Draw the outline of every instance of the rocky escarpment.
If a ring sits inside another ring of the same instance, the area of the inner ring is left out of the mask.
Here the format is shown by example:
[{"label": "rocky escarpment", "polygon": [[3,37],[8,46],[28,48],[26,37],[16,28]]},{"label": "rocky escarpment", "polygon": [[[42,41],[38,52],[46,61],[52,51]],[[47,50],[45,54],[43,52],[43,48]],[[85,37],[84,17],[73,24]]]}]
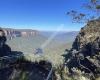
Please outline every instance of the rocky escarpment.
[{"label": "rocky escarpment", "polygon": [[68,51],[68,55],[67,53],[65,63],[67,63],[66,66],[67,64],[70,73],[71,73],[75,72],[73,70],[74,67],[74,69],[78,69],[82,71],[80,72],[84,72],[86,74],[92,75],[89,77],[92,77],[91,80],[96,78],[96,77],[100,76],[100,19],[97,20],[93,20],[88,22],[86,26],[82,28],[81,29],[74,42],[72,46],[72,49]]},{"label": "rocky escarpment", "polygon": [[23,37],[34,36],[38,34],[38,31],[37,30],[25,29],[16,29],[4,28],[4,31],[8,39],[11,39],[15,37]]},{"label": "rocky escarpment", "polygon": [[[96,21],[92,21],[88,22],[88,23],[85,27],[81,28],[81,30],[77,36],[73,44],[73,49],[79,50],[83,48],[84,46],[90,43],[92,43],[96,46],[97,44],[99,48],[99,42],[100,38],[99,40],[100,36],[100,20],[94,20]],[[93,47],[92,45],[91,47]]]},{"label": "rocky escarpment", "polygon": [[5,59],[1,61],[3,62],[0,61],[0,80],[45,80],[46,79],[48,75],[52,65],[51,64],[50,62],[44,61],[36,62],[32,62],[28,61],[23,58],[19,58],[18,60],[17,57],[15,61],[15,57],[11,59],[9,58],[11,60],[6,59],[8,60]]}]

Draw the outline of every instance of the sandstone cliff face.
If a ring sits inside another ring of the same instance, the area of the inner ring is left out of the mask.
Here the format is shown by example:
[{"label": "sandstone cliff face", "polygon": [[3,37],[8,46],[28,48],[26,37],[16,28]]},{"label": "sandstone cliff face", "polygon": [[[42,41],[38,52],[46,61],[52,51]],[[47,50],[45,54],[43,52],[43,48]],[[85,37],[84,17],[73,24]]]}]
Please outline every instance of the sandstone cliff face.
[{"label": "sandstone cliff face", "polygon": [[10,39],[11,39],[15,37],[23,37],[34,36],[38,34],[38,31],[34,30],[31,30],[25,29],[26,30],[22,29],[18,30],[20,29],[4,29],[5,34],[9,40]]},{"label": "sandstone cliff face", "polygon": [[71,72],[73,72],[72,68],[78,68],[80,70],[86,72],[84,73],[88,73],[92,75],[92,79],[91,80],[96,78],[99,74],[100,77],[100,19],[97,20],[89,21],[85,27],[81,28],[81,29],[74,42],[73,41],[72,49],[68,51],[68,54],[66,56],[66,62],[69,69],[69,72],[73,73]]}]

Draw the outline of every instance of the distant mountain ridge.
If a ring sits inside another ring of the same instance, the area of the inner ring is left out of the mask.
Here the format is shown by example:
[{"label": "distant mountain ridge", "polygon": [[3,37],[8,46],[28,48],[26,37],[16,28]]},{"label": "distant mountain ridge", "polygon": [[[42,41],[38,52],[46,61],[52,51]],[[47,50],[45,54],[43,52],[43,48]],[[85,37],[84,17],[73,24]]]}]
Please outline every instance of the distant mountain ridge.
[{"label": "distant mountain ridge", "polygon": [[3,28],[4,31],[6,36],[7,36],[8,39],[11,39],[15,37],[23,37],[34,36],[38,34],[38,31],[37,30],[27,29],[17,29],[7,28]]},{"label": "distant mountain ridge", "polygon": [[[41,31],[29,29],[17,29],[7,28],[3,28],[3,30],[4,30],[6,35],[9,40],[10,40],[16,37],[28,37],[33,36],[31,37],[38,36],[44,37],[48,39],[53,35],[55,35],[53,39],[54,40],[62,42],[68,42],[66,41],[70,42],[68,41],[72,42],[75,38],[78,33],[78,31],[58,31],[60,32],[52,31]],[[55,34],[56,32],[56,36]]]},{"label": "distant mountain ridge", "polygon": [[70,42],[74,41],[75,38],[79,32],[80,31],[61,31],[57,32],[51,31],[43,31],[38,33],[40,33],[40,34],[48,38],[49,38],[56,33],[55,37],[52,39],[55,40],[62,42]]}]

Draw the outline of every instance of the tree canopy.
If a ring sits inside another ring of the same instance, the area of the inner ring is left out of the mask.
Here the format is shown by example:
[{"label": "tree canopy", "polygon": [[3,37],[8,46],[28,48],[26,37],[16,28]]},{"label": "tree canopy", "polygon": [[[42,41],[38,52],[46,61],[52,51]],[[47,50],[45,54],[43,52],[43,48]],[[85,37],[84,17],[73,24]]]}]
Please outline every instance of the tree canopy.
[{"label": "tree canopy", "polygon": [[96,19],[100,18],[100,0],[87,0],[87,2],[85,3],[83,3],[82,9],[88,10],[88,13],[80,12],[81,11],[72,10],[68,12],[67,11],[67,15],[71,16],[73,22],[85,22]]}]

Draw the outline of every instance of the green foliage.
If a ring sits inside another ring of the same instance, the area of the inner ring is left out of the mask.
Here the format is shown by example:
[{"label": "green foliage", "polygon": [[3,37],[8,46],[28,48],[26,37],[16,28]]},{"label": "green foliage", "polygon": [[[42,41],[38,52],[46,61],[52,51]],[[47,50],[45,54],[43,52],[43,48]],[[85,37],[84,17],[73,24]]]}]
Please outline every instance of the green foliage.
[{"label": "green foliage", "polygon": [[56,41],[51,41],[43,50],[44,54],[43,52],[43,55],[39,56],[40,55],[34,55],[34,50],[39,47],[41,47],[41,45],[45,42],[45,38],[40,37],[36,37],[32,38],[32,37],[27,38],[19,37],[20,38],[16,38],[11,40],[6,43],[9,45],[11,45],[9,46],[13,49],[11,50],[18,51],[24,52],[23,53],[25,57],[25,59],[26,59],[33,62],[37,61],[38,63],[40,60],[44,60],[51,61],[53,65],[54,66],[58,67],[59,65],[63,63],[63,56],[62,55],[64,54],[64,50],[67,48],[70,48],[72,44],[72,42],[65,43],[64,41],[64,43],[60,43]]},{"label": "green foliage", "polygon": [[[82,3],[84,4],[83,7],[84,7],[83,10],[86,9],[84,10],[88,10],[88,12],[86,13],[74,10],[72,10],[68,12],[67,11],[67,15],[71,16],[73,22],[77,22],[80,23],[81,21],[81,23],[90,21],[91,20],[98,19],[100,16],[100,0],[88,0],[88,2],[86,3]],[[92,12],[91,13],[91,11],[92,11]]]},{"label": "green foliage", "polygon": [[28,77],[27,72],[23,71],[22,72],[20,76],[20,80],[28,80]]}]

